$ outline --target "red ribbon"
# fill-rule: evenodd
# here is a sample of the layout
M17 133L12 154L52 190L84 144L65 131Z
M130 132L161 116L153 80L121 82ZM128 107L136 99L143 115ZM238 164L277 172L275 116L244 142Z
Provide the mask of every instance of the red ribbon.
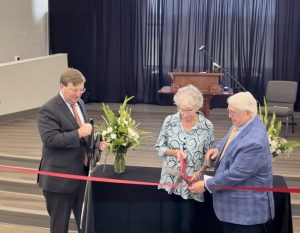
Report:
M124 180L107 178L95 177L91 177L79 175L66 174L60 173L41 171L40 171L36 169L32 169L20 167L14 167L10 166L0 165L0 169L10 170L29 173L44 175L56 177L66 178L73 179L90 181L103 182L111 183L124 184L142 185L153 186L162 186L160 185L169 186L175 186L171 184L163 184L152 182L135 181L131 180ZM242 187L232 186L234 187L226 186L219 186L215 188L229 190L241 190L262 191L268 191L286 193L300 193L300 188L280 188L258 187ZM181 170L183 171L184 167L183 165Z
M189 176L186 174L187 162L186 164L186 159L182 157L180 157L180 177L184 180L185 180L188 185L191 185L192 183L191 179L192 177L193 176Z
M127 180L113 179L109 178L93 177L78 175L59 173L42 171L36 170L38 169L33 169L18 167L14 167L10 166L0 165L0 168L8 170L18 171L23 172L37 174L50 176L57 177L73 179L91 181L104 182L111 183L126 184L145 185L150 186L154 186L163 185L159 183L149 182L137 181Z

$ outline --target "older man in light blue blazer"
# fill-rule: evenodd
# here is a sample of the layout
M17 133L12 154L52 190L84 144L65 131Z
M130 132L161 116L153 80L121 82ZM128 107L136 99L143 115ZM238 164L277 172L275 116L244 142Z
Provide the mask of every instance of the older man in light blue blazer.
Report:
M257 115L257 103L251 93L247 92L240 92L228 98L228 109L229 117L232 121L233 125L227 134L221 141L217 147L208 151L205 158L215 160L215 173L214 177L194 183L189 189L193 192L203 192L207 189L213 194L213 204L216 215L223 223L224 233L267 233L266 223L274 217L274 202L272 192L262 191L256 191L252 189L242 190L238 187L251 187L255 188L268 187L273 187L272 162L272 158L270 153L267 133L264 125Z

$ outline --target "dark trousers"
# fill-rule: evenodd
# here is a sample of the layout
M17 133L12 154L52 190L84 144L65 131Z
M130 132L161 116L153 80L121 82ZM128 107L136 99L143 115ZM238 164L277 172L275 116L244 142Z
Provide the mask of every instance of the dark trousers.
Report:
M58 193L46 191L44 189L43 193L46 200L46 204L47 208L50 218L50 233L68 233L69 223L71 212L72 210L74 215L78 230L80 233L80 225L82 205L84 196L85 187L85 183L86 182L82 181L78 188L74 192L70 193ZM84 225L83 228L84 230Z
M162 233L192 233L194 228L195 220L195 205L192 204L196 201L191 199L187 200L183 199L181 196L173 194L168 194L166 191L162 190L164 193L164 199L162 207Z
M244 225L235 224L224 222L223 221L223 225L224 233L267 233L267 228L266 224L248 225L250 226Z

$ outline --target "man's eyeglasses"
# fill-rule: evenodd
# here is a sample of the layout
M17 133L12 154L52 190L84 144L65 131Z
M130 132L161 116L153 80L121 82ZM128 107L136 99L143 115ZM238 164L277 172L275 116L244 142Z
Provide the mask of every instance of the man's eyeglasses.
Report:
M74 93L81 93L81 94L85 92L86 90L86 88L80 89L75 89L71 88L70 90Z
M231 116L235 116L241 113L240 111L234 111L227 108L228 114Z

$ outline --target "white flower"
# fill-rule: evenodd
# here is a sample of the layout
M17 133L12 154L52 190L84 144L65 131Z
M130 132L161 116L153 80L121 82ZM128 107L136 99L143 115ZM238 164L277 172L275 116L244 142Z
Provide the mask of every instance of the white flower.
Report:
M137 125L131 116L131 111L126 105L129 100L134 97L126 97L123 103L120 107L118 111L118 115L114 115L116 114L109 108L109 106L103 103L102 105L105 116L104 119L106 124L105 128L101 126L100 129L105 130L102 132L103 140L109 143L109 151L115 154L121 151L125 154L129 148L136 148L139 144L140 138L140 134L142 135L144 132L138 129L138 123Z
M129 128L128 129L128 135L131 139L132 137L133 139L135 132L133 129Z
M128 135L129 137L134 139L137 140L139 139L139 135L138 132L137 132L130 128L128 128Z
M269 143L270 147L270 151L273 157L274 158L280 155L285 153L289 154L291 152L292 148L288 148L288 141L284 138L279 137L275 137L272 135L268 135Z
M270 141L270 145L273 147L276 147L277 146L277 142L276 141L271 139Z
M288 143L286 139L284 138L279 138L279 140L280 144L284 144Z

